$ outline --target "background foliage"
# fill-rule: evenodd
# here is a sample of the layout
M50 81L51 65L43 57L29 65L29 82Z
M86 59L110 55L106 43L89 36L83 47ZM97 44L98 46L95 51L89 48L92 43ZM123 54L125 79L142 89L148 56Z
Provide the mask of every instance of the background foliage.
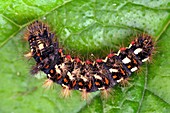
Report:
M36 113L41 112L59 113L57 112L68 113L87 113L91 112L102 113L111 113L115 112L126 113L165 113L170 112L170 50L170 25L170 0L86 0L39 0L0 0L0 68L1 77L0 82L0 112L5 113L13 112L16 113L32 112ZM130 85L126 87L122 87L118 85L114 87L110 97L107 99L101 99L99 92L92 93L88 101L88 102L81 100L80 91L73 91L71 98L65 99L61 98L60 93L61 88L58 84L54 89L48 90L44 90L41 86L45 78L43 78L43 73L38 74L41 75L36 78L31 76L29 72L30 68L35 62L32 60L28 60L23 57L24 52L29 52L28 43L22 40L26 26L38 19L46 22L56 34L62 46L75 54L86 56L85 58L89 58L91 53L101 56L104 56L111 49L118 50L117 46L122 45L127 46L130 41L132 36L135 36L140 33L147 33L153 36L157 43L157 53L153 57L152 63L145 63L138 74L134 73L131 78Z

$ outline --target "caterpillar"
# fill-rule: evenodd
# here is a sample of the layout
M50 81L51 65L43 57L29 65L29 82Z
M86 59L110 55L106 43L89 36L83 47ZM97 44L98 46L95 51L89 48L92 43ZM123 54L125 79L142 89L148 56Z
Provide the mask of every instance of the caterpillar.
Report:
M103 91L115 86L115 85L128 79L131 75L131 74L139 69L143 62L145 62L149 60L153 52L154 48L154 42L152 39L152 37L146 34L140 35L132 41L128 47L119 48L121 49L117 53L111 52L104 58L93 61L88 60L84 61L77 57L71 57L71 55L65 54L63 49L58 47L58 42L54 40L54 34L50 31L48 26L40 21L36 21L28 26L26 39L28 40L31 52L30 52L24 56L29 57L33 57L36 62L36 64L31 71L32 74L36 74L38 71L42 71L47 75L47 79L45 83L46 86L50 86L53 82L61 85L65 91L65 95L68 95L70 90L79 90L83 92L83 95L90 92L94 92L98 90Z

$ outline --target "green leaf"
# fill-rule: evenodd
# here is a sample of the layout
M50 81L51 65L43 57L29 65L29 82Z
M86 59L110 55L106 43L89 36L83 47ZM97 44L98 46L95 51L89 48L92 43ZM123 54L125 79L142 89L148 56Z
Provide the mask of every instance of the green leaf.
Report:
M56 112L69 113L76 113L80 112L87 113L91 112L102 113L110 113L114 112L127 113L127 112L134 113L166 113L170 111L170 50L170 33L170 2L167 0L159 0L155 1L151 0L94 0L46 0L20 0L16 1L10 0L0 0L0 51L0 71L1 75L0 84L0 112L4 113L15 112L32 112L36 113L41 112L45 113L48 112L52 113ZM92 57L102 56L103 57L111 50L118 51L117 45L129 46L128 44L137 34L146 33L152 35L156 42L156 52L152 59L152 63L144 63L140 71L131 75L130 86L124 87L118 85L114 87L108 99L101 99L99 92L92 93L87 102L82 100L81 99L81 95L79 91L72 91L71 97L65 99L60 96L61 88L58 84L52 89L46 90L41 87L45 79L44 74L40 73L38 78L32 76L29 72L31 68L35 63L33 59L28 60L23 57L24 53L29 52L28 43L23 40L24 34L26 30L26 26L37 19L46 22L56 34L59 39L60 46L70 51L68 53L78 56L84 56L85 59ZM91 54L95 54L95 56L91 56Z

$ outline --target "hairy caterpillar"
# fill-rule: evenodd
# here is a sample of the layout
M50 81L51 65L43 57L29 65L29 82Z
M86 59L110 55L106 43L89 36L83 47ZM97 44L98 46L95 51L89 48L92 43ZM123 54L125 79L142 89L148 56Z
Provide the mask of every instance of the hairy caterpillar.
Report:
M131 74L139 69L142 63L148 61L153 52L154 48L154 43L151 37L146 34L138 36L135 40L132 41L128 47L122 48L116 53L112 53L108 54L105 58L101 59L97 59L94 61L88 61L90 60L83 61L79 58L75 58L64 54L63 49L58 47L58 42L54 40L54 35L45 24L39 21L32 22L32 24L28 26L28 32L26 38L29 43L31 52L25 55L27 57L33 57L36 62L36 64L31 71L32 74L34 74L41 70L46 74L48 79L45 83L46 86L48 86L52 83L56 83L61 85L65 91L65 95L68 95L69 90L79 90L84 93L89 92L93 92L99 90L106 90L127 79L131 76Z

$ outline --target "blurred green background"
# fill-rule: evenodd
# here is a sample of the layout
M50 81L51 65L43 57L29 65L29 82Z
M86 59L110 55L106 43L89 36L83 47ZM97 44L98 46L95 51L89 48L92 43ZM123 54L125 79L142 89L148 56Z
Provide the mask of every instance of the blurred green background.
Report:
M1 76L0 81L0 113L26 113L30 112L35 113L117 113L166 113L170 112L170 25L170 0L47 0L0 0L0 72ZM30 61L22 56L29 51L28 43L23 40L24 33L27 25L28 25L35 20L41 20L47 23L56 34L62 47L68 50L71 54L79 56L84 56L83 58L88 59L92 53L96 56L104 56L111 50L117 51L120 46L127 46L134 36L141 33L147 33L153 36L154 40L157 42L156 49L156 53L153 57L151 63L144 63L140 71L137 73L132 74L130 83L126 88L118 85L114 87L109 99L102 99L99 92L92 93L88 101L81 100L81 95L79 91L72 91L72 96L64 100L60 94L61 87L57 84L53 89L47 90L41 87L45 79L43 72L35 76L37 77L32 76L29 72L31 68L35 63L32 58Z

